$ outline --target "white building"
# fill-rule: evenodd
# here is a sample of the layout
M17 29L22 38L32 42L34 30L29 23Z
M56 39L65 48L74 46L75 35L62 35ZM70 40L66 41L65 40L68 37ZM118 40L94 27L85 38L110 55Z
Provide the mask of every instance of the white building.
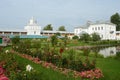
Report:
M38 25L36 20L32 17L28 23L26 27L25 25L25 29L27 33L27 35L41 35L41 27Z
M116 25L112 23L108 22L97 22L93 23L89 21L86 25L78 27L77 26L74 30L75 35L79 36L84 33L86 33L90 34L90 35L94 33L98 33L100 36L102 40L109 40L107 39L112 40L116 39Z

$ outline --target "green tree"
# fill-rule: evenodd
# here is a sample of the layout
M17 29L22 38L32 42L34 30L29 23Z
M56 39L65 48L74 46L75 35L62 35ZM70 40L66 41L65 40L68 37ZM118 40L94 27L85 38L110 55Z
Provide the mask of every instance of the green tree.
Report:
M66 31L65 26L60 26L58 30L59 31Z
M57 36L61 36L61 35L58 31L56 34Z
M92 41L99 41L101 39L99 34L95 33L93 33L92 36Z
M43 30L48 30L52 31L53 29L52 25L51 24L47 24L49 25L45 26Z
M72 37L72 39L79 39L79 37L75 35L75 36Z
M120 15L117 13L113 14L111 17L111 22L115 24L116 24L116 30L119 31L120 29Z
M87 42L91 40L91 38L89 34L88 33L84 33L80 35L80 40L83 41Z

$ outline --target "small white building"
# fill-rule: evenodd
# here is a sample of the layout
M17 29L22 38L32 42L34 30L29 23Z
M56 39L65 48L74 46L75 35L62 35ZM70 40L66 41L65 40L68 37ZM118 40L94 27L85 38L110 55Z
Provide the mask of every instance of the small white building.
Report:
M32 17L28 23L27 26L26 25L24 29L26 30L28 36L29 35L41 35L41 27L38 25L36 20Z
M87 21L87 24L83 26L77 27L75 27L74 32L75 35L79 36L84 33L88 33L90 35L94 33L98 33L100 36L102 40L109 40L107 39L111 40L115 40L116 38L116 25L110 22L97 22L93 23L89 21L88 23Z

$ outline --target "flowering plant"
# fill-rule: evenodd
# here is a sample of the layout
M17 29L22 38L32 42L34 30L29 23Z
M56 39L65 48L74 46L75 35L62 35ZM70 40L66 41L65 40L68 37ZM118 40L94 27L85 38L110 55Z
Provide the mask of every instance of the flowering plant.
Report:
M0 80L10 80L5 76L4 72L4 69L0 66Z
M81 79L82 78L88 78L92 80L101 78L102 76L103 78L103 74L101 70L99 69L93 69L95 70L84 71L80 72Z
M33 68L32 66L28 64L26 67L26 71L30 71L29 72L34 69Z

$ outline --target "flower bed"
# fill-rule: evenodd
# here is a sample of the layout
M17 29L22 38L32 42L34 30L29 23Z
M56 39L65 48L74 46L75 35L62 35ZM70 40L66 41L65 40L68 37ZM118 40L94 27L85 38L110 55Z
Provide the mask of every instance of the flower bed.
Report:
M32 61L38 64L40 64L47 68L51 68L58 71L62 72L64 74L69 74L69 72L72 72L74 74L73 72L76 71L74 72L79 72L79 74L84 72L87 71L87 72L93 70L93 72L96 71L96 65L95 67L96 61L96 60L91 61L88 59L88 55L86 54L89 54L85 51L87 53L83 53L87 56L85 60L78 58L80 59L76 59L75 52L76 54L75 50L71 49L66 49L64 45L64 47L60 45L56 45L58 44L56 43L53 45L51 45L54 41L49 44L43 44L41 47L41 42L37 41L36 39L35 43L33 40L32 44L30 40L28 41L22 41L17 45L13 45L13 50L17 52L18 52L19 55ZM78 77L84 78L83 77L79 75ZM90 76L89 80L91 78ZM92 73L91 71L90 73ZM102 75L101 77L103 77Z
M103 78L103 74L101 70L97 68L94 69L81 71L81 72L69 69L65 68L62 68L58 67L52 63L46 62L47 61L42 61L38 58L35 58L29 55L25 54L20 54L14 51L11 52L14 53L15 53L22 57L32 61L38 64L40 64L44 67L46 68L50 68L56 71L58 71L67 76L69 73L72 73L73 77L77 78L80 77L83 79L88 79L92 80L101 78L102 76Z

